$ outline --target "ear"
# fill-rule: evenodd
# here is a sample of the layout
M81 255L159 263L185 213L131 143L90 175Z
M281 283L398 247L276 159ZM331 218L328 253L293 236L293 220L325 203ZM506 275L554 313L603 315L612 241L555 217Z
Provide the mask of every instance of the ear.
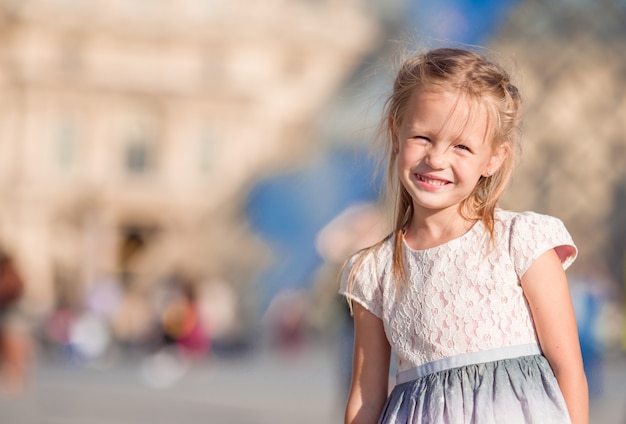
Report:
M491 157L490 158L486 169L484 175L487 176L493 175L500 167L509 154L509 149L510 147L508 143L502 143L497 147L495 148Z

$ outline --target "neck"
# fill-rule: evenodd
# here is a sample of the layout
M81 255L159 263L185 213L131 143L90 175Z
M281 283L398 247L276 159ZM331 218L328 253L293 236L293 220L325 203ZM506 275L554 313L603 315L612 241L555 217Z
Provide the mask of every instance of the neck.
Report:
M404 236L407 243L412 249L421 250L437 246L459 237L466 233L473 225L475 221L468 221L459 214L456 209L451 211L442 211L423 213L415 212L412 220Z

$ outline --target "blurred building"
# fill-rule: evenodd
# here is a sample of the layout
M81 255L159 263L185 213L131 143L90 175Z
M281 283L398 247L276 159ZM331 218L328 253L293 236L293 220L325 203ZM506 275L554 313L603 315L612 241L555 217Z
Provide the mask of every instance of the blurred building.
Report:
M580 249L580 256L571 271L591 265L609 271L615 282L625 278L623 274L626 258L626 129L626 11L623 2L561 1L550 3L534 0L526 0L514 11L490 47L501 57L506 58L521 86L525 107L521 162L506 197L506 206L516 209L530 209L558 216L566 223Z
M263 176L306 157L315 145L313 126L317 114L344 79L377 44L378 23L363 0L274 0L270 1L134 0L0 0L0 215L0 242L15 254L30 285L27 298L37 312L46 312L60 296L71 302L98 278L118 277L128 290L143 290L175 271L189 272L197 278L244 284L265 258L242 217L241 204L249 186Z

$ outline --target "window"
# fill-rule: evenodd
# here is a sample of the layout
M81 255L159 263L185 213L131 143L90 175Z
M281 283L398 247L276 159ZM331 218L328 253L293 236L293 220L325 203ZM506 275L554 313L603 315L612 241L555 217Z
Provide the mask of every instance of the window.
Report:
M147 146L140 141L138 139L136 142L132 142L127 145L126 167L129 172L135 174L141 174L147 172L149 168L149 153L147 150Z
M128 174L137 176L148 174L154 171L156 155L157 144L155 132L146 124L137 122L128 130L124 144L124 163L125 169Z
M58 169L65 171L72 169L75 165L76 157L76 152L78 148L78 126L76 118L71 116L60 117L57 123L54 138L54 160Z

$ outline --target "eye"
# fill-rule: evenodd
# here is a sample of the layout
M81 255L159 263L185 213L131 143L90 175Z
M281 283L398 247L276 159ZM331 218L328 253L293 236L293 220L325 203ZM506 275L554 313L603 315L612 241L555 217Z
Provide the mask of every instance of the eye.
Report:
M418 136L414 136L411 138L425 142L429 142L431 141L428 137L420 135L416 135Z
M457 149L464 150L469 152L473 151L470 148L465 145L461 144L457 144L459 145L455 145L456 150Z

